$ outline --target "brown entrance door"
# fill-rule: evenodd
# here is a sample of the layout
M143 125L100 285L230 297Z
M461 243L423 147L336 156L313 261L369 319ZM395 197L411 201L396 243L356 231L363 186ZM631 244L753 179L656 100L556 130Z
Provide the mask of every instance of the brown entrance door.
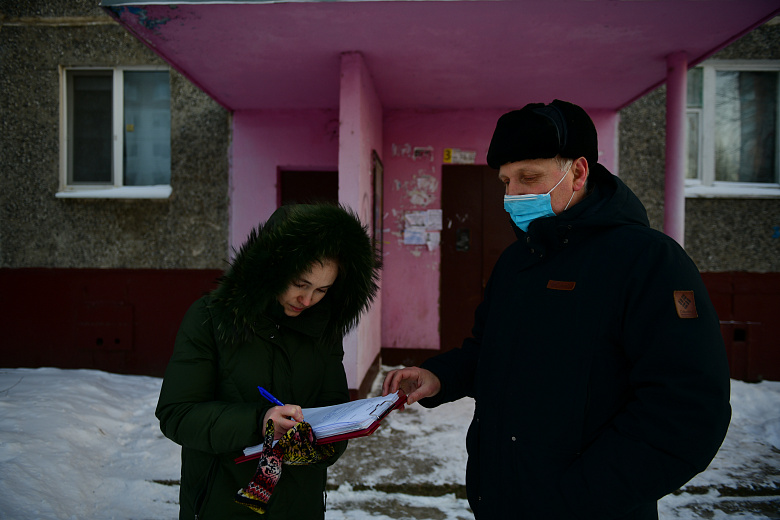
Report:
M309 171L281 170L279 174L279 180L278 201L280 205L300 203L331 202L338 203L338 171Z
M465 165L444 165L442 173L442 202L443 228L441 238L440 337L440 350L444 351L460 346L464 338L470 335L473 322L474 311L483 298L483 292L495 262L506 247L516 239L507 213L503 208L504 185L497 179L498 172L487 166Z

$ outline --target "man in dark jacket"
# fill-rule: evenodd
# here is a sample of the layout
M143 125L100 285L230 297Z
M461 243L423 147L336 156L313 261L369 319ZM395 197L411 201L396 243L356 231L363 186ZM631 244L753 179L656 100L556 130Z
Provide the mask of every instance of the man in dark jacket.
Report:
M476 398L475 412L466 440L469 457L466 474L468 499L477 518L657 520L657 500L675 490L707 467L725 436L730 418L728 366L718 320L695 265L674 240L650 228L644 207L628 187L599 164L596 130L590 118L579 106L557 100L550 104L531 104L500 117L488 153L488 162L506 185L505 205L519 239L505 250L496 265L476 314L472 335L459 347L430 359L421 366L391 371L384 383L385 394L402 387L413 401L429 408L467 396Z

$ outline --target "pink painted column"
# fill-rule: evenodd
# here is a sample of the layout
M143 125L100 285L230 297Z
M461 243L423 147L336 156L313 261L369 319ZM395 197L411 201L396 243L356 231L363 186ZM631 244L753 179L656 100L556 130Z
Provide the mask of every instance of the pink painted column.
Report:
M666 128L665 194L664 203L664 232L677 241L680 245L684 247L685 211L685 204L684 185L685 181L686 131L687 65L687 54L683 51L667 55Z
M339 201L355 210L363 223L369 226L373 221L373 188L371 180L372 151L382 152L382 107L369 70L362 54L358 52L346 52L341 55L341 71L339 111L339 146L338 159L339 181ZM361 316L358 327L344 338L344 365L350 390L356 390L360 388L374 360L379 355L381 348L381 297L378 297L369 311Z

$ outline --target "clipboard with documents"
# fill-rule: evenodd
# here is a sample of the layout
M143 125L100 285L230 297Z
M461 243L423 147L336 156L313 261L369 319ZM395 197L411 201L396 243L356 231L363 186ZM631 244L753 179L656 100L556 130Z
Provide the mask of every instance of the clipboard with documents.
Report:
M403 406L406 402L406 396L401 390L394 394L352 401L337 405L303 409L304 420L311 425L316 439L316 444L326 444L348 439L362 437L372 434L379 426L381 422L390 412ZM262 452L263 444L244 448L244 455L235 459L236 464L258 458Z

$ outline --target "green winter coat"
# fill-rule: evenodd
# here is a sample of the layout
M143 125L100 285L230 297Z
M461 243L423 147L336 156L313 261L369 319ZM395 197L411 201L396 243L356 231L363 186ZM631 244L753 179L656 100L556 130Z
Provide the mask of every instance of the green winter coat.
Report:
M156 413L164 435L182 446L182 472L180 496L180 519L323 519L326 470L346 449L346 442L336 444L336 454L328 460L309 466L285 466L271 499L264 516L234 502L235 494L253 479L258 462L234 463L245 448L262 442L260 424L271 404L262 397L256 388L261 385L284 403L315 407L347 402L349 395L343 364L342 335L351 328L376 293L376 281L379 265L364 229L354 215L334 205L282 208L265 224L252 233L215 292L195 302L184 317L165 376ZM321 301L297 317L287 317L275 298L316 258L339 258L338 280Z

